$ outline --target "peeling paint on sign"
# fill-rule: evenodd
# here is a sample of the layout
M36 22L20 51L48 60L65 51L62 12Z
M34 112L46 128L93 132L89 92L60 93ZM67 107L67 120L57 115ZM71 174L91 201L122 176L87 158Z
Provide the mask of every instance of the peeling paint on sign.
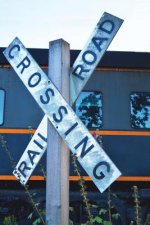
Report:
M71 91L70 95L71 101L71 105L73 105L75 101L78 96L94 70L106 50L122 24L123 20L112 15L107 13L104 13L97 25L92 34L88 40L85 46L77 58L72 68L72 71L70 76L71 84ZM42 121L36 131L33 137L25 150L16 167L16 170L13 172L15 176L19 179L21 183L26 184L33 171L43 155L46 150L47 144L43 144L43 141L39 139L40 144L44 146L43 147L42 151L40 151L38 155L37 153L33 163L33 165L30 161L30 158L28 153L28 149L31 149L36 152L36 146L34 146L34 139L35 141L38 134L39 133L43 133L43 129L45 132L45 138L47 138L47 116L45 115ZM92 51L91 56L92 58L93 51L96 52L96 56L97 58L96 63L91 61L91 63L90 64L87 60L90 55L89 50L90 52L92 47ZM20 167L21 167L25 164L29 169L24 170L24 177L19 171ZM87 68L87 75L86 76L86 72L85 68ZM99 29L100 27L101 29L101 33L100 33ZM85 78L84 80L82 76L86 77L86 80ZM77 88L76 91L73 89Z
M24 84L53 125L68 147L72 152L72 153L77 155L78 160L87 173L91 178L99 190L102 192L115 180L120 176L120 172L111 160L89 132L87 129L76 115L72 109L64 99L52 82L48 78L35 61L17 37L4 52L4 54ZM38 153L29 152L31 164L32 164ZM39 138L45 138L43 136ZM24 169L22 167L22 172Z

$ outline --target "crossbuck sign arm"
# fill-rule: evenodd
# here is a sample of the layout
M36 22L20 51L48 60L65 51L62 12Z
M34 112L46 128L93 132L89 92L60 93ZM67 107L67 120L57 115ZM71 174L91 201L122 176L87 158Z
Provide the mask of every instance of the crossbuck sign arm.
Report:
M91 178L100 191L103 192L120 174L120 172L112 162L85 127L76 115L71 108L65 101L54 85L49 81L47 77L34 60L30 55L18 38L16 38L5 51L4 54L11 64L20 78L49 119L59 134L63 139L73 153L77 154L78 160L83 167ZM46 146L46 136L38 132L37 135L37 139L34 139L33 144L35 149L35 145L40 148L35 152L27 148L27 154L30 159L30 163L33 164L37 156L40 155L41 149L44 149ZM23 176L22 183L25 183L27 175L22 173ZM84 58L84 61L92 60L94 59L88 58ZM30 168L28 164L26 170L30 172ZM42 140L43 144L39 141ZM120 26L122 22L121 20ZM88 51L88 55L90 54Z

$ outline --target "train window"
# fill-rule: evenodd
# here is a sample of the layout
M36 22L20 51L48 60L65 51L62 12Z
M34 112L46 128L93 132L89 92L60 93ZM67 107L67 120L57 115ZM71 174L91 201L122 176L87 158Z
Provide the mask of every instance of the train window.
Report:
M94 91L83 91L79 96L76 102L75 109L76 113L88 129L92 129L95 130L100 128L101 126L102 128L102 95L100 92Z
M132 128L138 129L149 128L150 128L150 93L142 92L135 92L130 95L131 117L131 124Z
M4 124L3 123L4 117L4 100L5 94L4 90L0 89L0 125Z

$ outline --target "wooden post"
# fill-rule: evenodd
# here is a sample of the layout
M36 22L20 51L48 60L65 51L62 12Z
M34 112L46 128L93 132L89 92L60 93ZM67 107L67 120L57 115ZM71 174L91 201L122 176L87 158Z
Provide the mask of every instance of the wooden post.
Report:
M69 151L63 141L49 122L48 123L48 136L47 159L47 172L46 195L46 225L68 225L69 223L69 163ZM70 51L69 44L63 40L59 40L53 41L49 43L49 68L48 75L60 92L69 103L69 81L70 59Z

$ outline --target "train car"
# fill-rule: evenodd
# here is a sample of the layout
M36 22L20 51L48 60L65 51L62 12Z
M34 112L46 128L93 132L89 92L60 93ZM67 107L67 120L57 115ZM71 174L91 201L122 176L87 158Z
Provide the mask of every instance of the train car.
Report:
M86 183L88 195L91 203L98 206L91 211L95 216L101 208L108 208L108 197L111 193L111 200L113 207L113 214L119 214L119 218L112 223L125 225L135 221L135 214L133 192L132 187L137 185L141 208L141 216L142 222L146 221L147 217L150 213L150 206L149 202L150 198L150 172L149 161L150 153L149 149L150 143L150 53L126 52L119 52L107 51L82 92L73 107L76 113L97 140L103 147L106 152L123 174L112 185L110 190L101 195L82 168L78 165L82 175ZM41 120L43 116L43 112L5 59L2 53L5 48L1 48L0 51L0 221L3 221L5 216L12 214L16 216L19 224L30 224L26 220L27 216L30 212L31 206L30 202L25 196L23 188L12 174L14 164L18 161ZM75 174L72 162L72 157L70 157L70 204L74 209L69 216L75 225L85 223L87 218L78 183L79 177ZM36 197L42 206L45 204L45 177L43 174L43 169L46 161L44 156L38 167L36 169L30 179L29 184L31 192L36 193ZM46 73L48 72L48 49L29 49L31 54ZM78 50L71 50L70 54L71 58L71 67L80 51ZM19 200L21 203L21 207L18 207Z

